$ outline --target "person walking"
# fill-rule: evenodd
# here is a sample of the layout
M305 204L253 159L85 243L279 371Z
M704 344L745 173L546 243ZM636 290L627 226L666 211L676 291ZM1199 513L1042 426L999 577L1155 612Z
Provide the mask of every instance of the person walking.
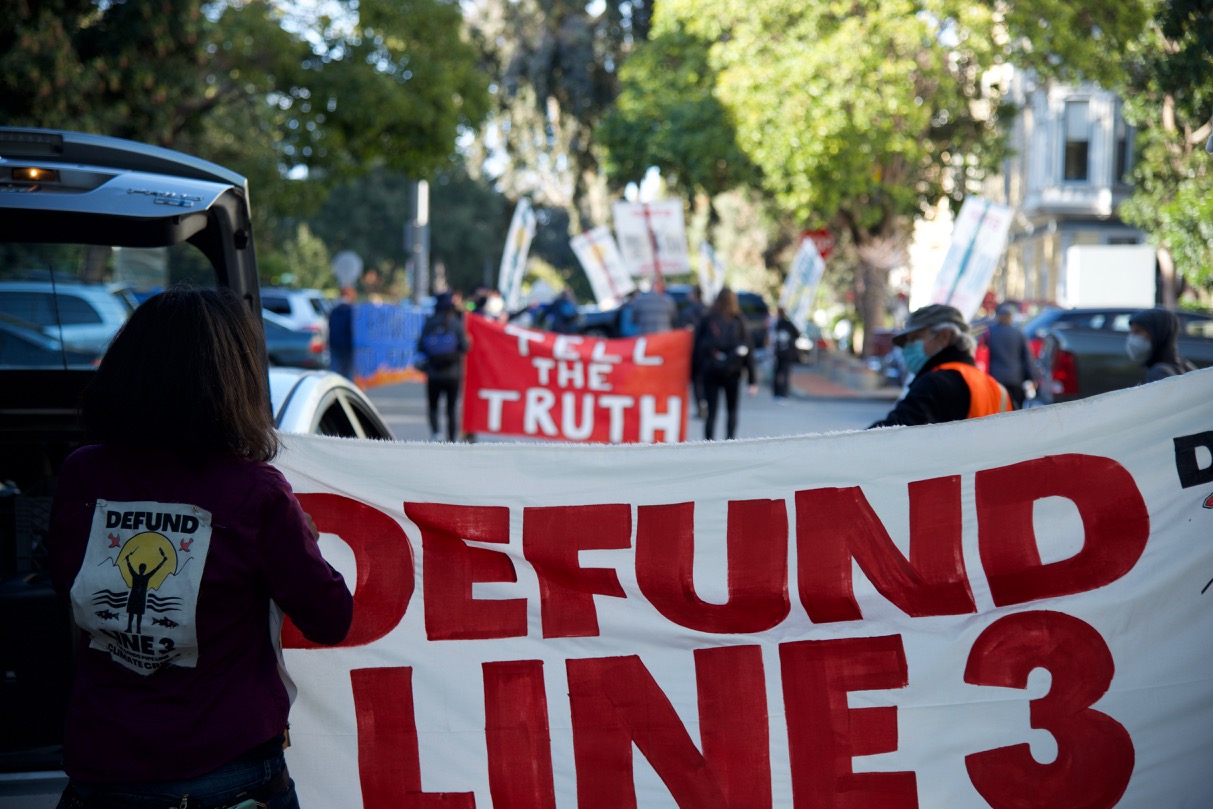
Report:
M996 308L996 322L989 327L986 337L989 358L988 363L988 373L1003 385L1011 398L1013 408L1017 410L1023 407L1026 395L1025 383L1037 383L1037 375L1026 335L1013 322L1016 309L1014 305L1004 302Z
M356 373L354 359L353 318L354 305L357 298L357 291L352 287L343 287L340 294L340 302L334 307L329 316L329 344L332 360L332 370L353 381Z
M459 432L458 405L463 371L463 357L469 349L469 342L461 315L455 306L452 293L445 292L437 295L434 312L424 323L418 342L417 353L422 355L426 371L426 385L428 417L432 440L441 441L439 405L445 399L446 433L448 441L455 442Z
M735 438L738 421L740 383L743 371L748 374L749 396L757 394L757 378L750 335L741 314L736 295L730 288L724 287L697 328L693 342L693 372L702 374L707 407L704 422L704 438L712 441L720 394L724 393L726 409L726 439Z
M776 320L773 327L773 339L774 371L772 381L772 396L777 402L785 403L789 394L791 372L796 360L796 342L800 335L800 331L790 319L784 307L778 307Z
M904 328L893 336L893 343L901 348L906 371L914 376L906 392L886 417L871 424L869 428L886 426L931 424L973 418L1011 410L1010 396L1002 384L976 367L974 357L975 342L961 313L952 306L933 304L911 312Z
M321 556L316 528L280 472L269 463L280 449L270 410L264 339L255 316L230 289L171 288L140 304L114 338L82 398L81 417L92 443L75 450L61 465L45 544L54 589L70 603L80 635L63 745L63 766L69 778L58 807L153 809L169 806L225 807L245 802L275 809L299 809L283 753L290 704L276 626L284 612L309 640L326 646L342 642L351 626L354 602L344 579ZM124 631L120 610L128 612Z
M701 291L699 285L691 285L688 299L678 316L677 327L690 329L694 333L699 324L706 315L709 308L703 302ZM705 419L707 404L702 375L696 372L693 367L691 375L691 386L696 408L695 412L697 419Z
M1131 359L1145 366L1143 384L1195 370L1195 366L1180 356L1177 343L1181 328L1179 318L1172 312L1160 308L1138 311L1129 319L1130 333L1126 340L1126 352Z

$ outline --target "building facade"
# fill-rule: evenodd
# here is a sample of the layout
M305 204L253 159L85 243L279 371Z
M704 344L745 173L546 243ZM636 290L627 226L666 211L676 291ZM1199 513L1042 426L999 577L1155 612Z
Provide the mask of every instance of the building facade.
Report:
M1063 85L1037 82L1031 73L1009 70L996 78L1020 112L1010 123L1008 136L1011 153L1000 176L991 179L986 194L1016 210L1009 235L1005 258L994 279L993 288L999 299L1021 300L1032 306L1063 300L1067 254L1075 246L1145 244L1145 234L1119 220L1117 209L1132 192L1128 177L1133 165L1134 131L1124 120L1120 97L1095 85Z

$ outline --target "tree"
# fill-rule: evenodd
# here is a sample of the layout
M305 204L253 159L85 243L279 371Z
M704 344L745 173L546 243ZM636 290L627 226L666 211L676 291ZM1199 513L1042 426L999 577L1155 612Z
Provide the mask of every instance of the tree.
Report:
M1210 132L1209 114L1213 108L1213 3L1208 0L1170 0L1160 3L1133 59L1126 96L1126 117L1138 127L1138 159L1133 172L1134 195L1119 209L1125 221L1145 230L1157 250L1162 273L1160 295L1164 304L1175 305L1180 278L1209 289L1213 284L1213 159L1203 149Z
M484 54L484 70L493 77L494 109L470 156L483 165L510 199L528 195L539 205L564 207L580 231L609 220L609 199L600 168L595 127L617 93L616 69L633 44L648 35L650 3L646 0L611 0L596 4L567 0L468 0L468 18Z
M305 176L313 187L337 183L379 164L421 178L447 166L459 133L479 124L488 110L487 80L477 70L479 54L464 33L460 7L449 0L333 0L334 16L300 17L297 4L256 0L250 2L62 0L16 0L0 33L0 117L9 124L82 129L182 149L219 162L256 179L255 198L288 215L319 203L322 193L300 193L303 184L287 178Z
M1136 35L1135 22L1145 19L1139 0L1113 4L1035 0L989 3L946 0L862 0L804 3L800 0L724 0L707 15L694 0L667 0L658 6L652 33L655 41L684 32L708 44L708 64L714 73L714 95L724 107L740 151L759 170L761 187L782 214L803 227L827 225L851 241L859 261L855 271L859 313L869 328L881 325L885 315L884 293L888 271L901 264L914 217L945 195L958 204L1003 154L1000 132L1001 98L987 97L980 78L986 67L1011 59L1039 68L1046 75L1116 76L1117 48ZM686 163L702 162L685 139L670 139ZM628 81L620 98L644 89ZM653 108L649 120L659 120L660 108ZM612 153L613 162L628 159Z

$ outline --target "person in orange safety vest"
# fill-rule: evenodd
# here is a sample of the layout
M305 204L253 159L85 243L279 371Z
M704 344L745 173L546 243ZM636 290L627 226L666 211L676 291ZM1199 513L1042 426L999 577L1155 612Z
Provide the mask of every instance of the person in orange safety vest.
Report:
M900 347L907 371L914 375L905 394L884 419L874 422L870 427L931 424L973 418L1012 410L1011 399L1006 389L996 380L975 366L974 356L975 342L961 313L952 306L933 304L911 312L903 329L893 336L893 343Z

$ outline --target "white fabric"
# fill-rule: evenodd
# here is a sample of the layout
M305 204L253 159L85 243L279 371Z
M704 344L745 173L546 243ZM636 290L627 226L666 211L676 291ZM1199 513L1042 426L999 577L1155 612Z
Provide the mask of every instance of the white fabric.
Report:
M699 715L696 650L758 649L768 716L769 771L746 776L755 785L770 777L770 796L744 805L840 805L842 784L820 804L791 774L797 754L788 731L802 717L785 714L786 700L835 699L842 718L807 760L828 763L831 751L858 775L912 773L911 794L921 807L986 807L965 757L1024 744L1032 756L1022 777L998 778L992 787L1012 806L1213 807L1213 782L1207 773L1213 742L1213 586L1213 425L1210 421L1213 369L1093 399L950 424L764 440L668 445L445 445L393 444L292 436L278 463L310 511L309 493L337 493L399 525L411 548L414 589L403 618L381 637L350 649L287 649L287 661L301 692L292 712L291 768L305 805L363 807L371 773L359 773L359 741L352 680L389 669L410 667L422 791L473 794L476 807L492 807L486 739L485 663L541 660L556 807L596 806L592 795L577 796L592 764L574 755L575 729L593 702L573 706L568 673L596 660L636 656L675 711L696 750L713 717ZM642 591L637 550L655 506L693 503L693 591L705 612L728 601L726 541L729 512L786 514L786 531L759 532L753 519L735 524L751 550L786 541L788 613L768 630L722 633L689 628L665 616ZM811 621L802 584L825 564L825 544L801 570L797 537L885 531L901 554L945 545L955 525L973 611L913 616L876 588L860 563L850 567L859 619ZM492 507L509 525L503 540L457 542L499 565L471 586L470 597L492 615L525 606L525 636L460 640L427 638L427 580L461 575L449 566L427 569L420 527L405 511ZM525 554L554 506L601 506L603 519L578 519L564 526L563 541L579 546L612 534L605 515L621 508L631 517L621 549L571 552L582 571L596 569L617 577L623 596L592 596L598 634L545 638L545 629L571 613L543 613L540 582L558 580ZM859 669L842 664L817 687L785 692L785 676L800 650L842 647L878 644L904 653L906 685L865 690L836 678ZM1048 723L1044 695L1089 684L1095 685L1096 742L1130 743L1117 767L1046 766L1056 755L1100 755L1095 744L1074 744L1032 724ZM356 617L387 565L359 565L332 519L319 520L324 552L355 587ZM621 770L602 784L634 783L636 805L649 809L678 806L665 782L639 741L633 748L631 775ZM1027 513L1039 558L1020 580L989 575L1013 543L1012 525ZM995 605L1000 593L1019 592L1052 571L1051 587L1065 589L1108 560L1124 566L1107 581L1072 592ZM1024 664L1024 684L992 686L978 668ZM876 718L894 747L872 756L845 747L878 736ZM836 502L847 491L874 519L853 519L863 508L804 510L809 502ZM382 713L375 718L380 739L399 737ZM870 659L873 670L887 671L895 654ZM712 762L687 778L715 778ZM1106 694L1095 680L1102 667L1111 677ZM778 599L778 587L758 595Z

